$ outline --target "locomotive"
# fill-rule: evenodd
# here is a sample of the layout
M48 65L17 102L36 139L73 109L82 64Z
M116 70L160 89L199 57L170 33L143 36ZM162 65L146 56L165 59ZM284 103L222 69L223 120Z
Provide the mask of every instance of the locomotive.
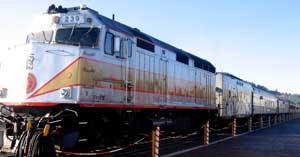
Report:
M12 48L5 54L5 59L0 66L0 89L1 119L7 123L7 134L14 136L12 144L18 141L17 155L21 156L25 155L27 149L34 148L44 144L48 148L64 151L84 151L101 150L129 144L152 130L154 126L159 125L167 133L182 133L194 130L200 129L203 121L210 117L217 116L224 118L252 116L256 114L274 114L290 112L290 104L285 103L268 92L258 88L248 82L226 73L216 73L216 68L210 62L146 34L136 28L130 27L100 14L84 5L79 7L65 8L52 5L48 9L46 13L36 18L31 31L26 38L26 44ZM293 106L293 112L298 112L298 106ZM47 152L39 156L48 156L52 153ZM18 62L12 62L18 57Z

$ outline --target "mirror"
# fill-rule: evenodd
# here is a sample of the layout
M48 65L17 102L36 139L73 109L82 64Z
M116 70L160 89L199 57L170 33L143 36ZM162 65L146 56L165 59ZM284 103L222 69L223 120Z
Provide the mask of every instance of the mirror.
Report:
M114 38L114 52L120 52L121 42L121 38L116 36Z

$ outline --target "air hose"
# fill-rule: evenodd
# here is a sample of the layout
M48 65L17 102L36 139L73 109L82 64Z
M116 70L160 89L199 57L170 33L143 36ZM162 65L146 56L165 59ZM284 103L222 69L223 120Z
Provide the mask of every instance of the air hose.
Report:
M28 153L27 157L56 157L56 153L53 140L52 139L50 136L43 136L43 131L38 131L40 130L36 131L35 132L32 137L29 143L28 149Z
M27 130L23 132L20 138L18 146L16 150L15 157L25 157L23 156L30 157L56 157L56 153L53 140L52 140L50 136L43 136L43 131L39 130L31 131L33 130Z
M15 157L22 157L26 156L26 154L28 146L28 142L29 142L28 140L30 139L32 132L31 130L27 130L25 131L21 134L19 142L17 148L16 147Z

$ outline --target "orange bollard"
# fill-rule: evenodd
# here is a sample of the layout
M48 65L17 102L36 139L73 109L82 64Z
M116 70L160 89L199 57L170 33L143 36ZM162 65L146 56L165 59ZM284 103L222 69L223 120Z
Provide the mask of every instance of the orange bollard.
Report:
M207 120L207 121L204 125L204 137L203 135L204 139L204 145L210 144L209 143L209 120Z
M236 136L236 118L234 118L232 124L232 135L233 137Z
M160 127L158 126L156 126L152 132L152 157L158 157L159 155L159 142L160 138L159 140L160 132Z
M248 126L248 132L251 132L252 130L252 117L249 117Z
M263 126L263 116L260 116L260 128L263 128L264 124Z

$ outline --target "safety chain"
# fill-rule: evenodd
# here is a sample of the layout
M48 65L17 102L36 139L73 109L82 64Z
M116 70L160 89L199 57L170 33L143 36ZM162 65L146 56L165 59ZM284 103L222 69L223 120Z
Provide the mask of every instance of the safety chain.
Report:
M60 154L69 155L86 156L104 155L110 154L120 151L127 149L136 145L143 144L143 142L141 141L143 141L151 135L151 133L147 134L146 133L145 137L141 138L138 140L129 145L124 147L120 147L112 150L104 151L100 151L88 153L71 152L62 151L58 150L56 152Z
M191 133L185 134L187 135L182 135L170 136L166 136L166 137L161 139L160 141L162 141L172 139L184 139L198 134L204 127L203 125L201 128L196 131L195 131ZM161 135L162 136L164 136L163 132Z
M209 129L212 131L216 132L220 132L225 130L229 130L233 123L231 123L233 122L229 123L229 125L225 127L218 129L210 127Z

